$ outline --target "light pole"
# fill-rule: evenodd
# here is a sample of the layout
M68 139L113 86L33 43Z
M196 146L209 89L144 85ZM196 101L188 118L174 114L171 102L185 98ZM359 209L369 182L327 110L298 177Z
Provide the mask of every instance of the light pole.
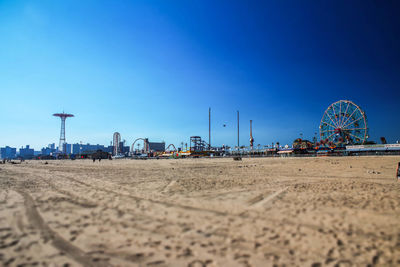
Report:
M211 150L211 108L209 108L209 139L208 150Z
M237 111L237 142L238 150L240 148L239 141L239 111Z

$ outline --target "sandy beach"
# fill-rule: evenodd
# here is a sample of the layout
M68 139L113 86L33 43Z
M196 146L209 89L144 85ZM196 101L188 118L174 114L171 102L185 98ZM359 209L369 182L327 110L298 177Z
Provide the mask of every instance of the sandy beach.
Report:
M399 157L386 157L262 158L234 161L230 158L217 159L109 160L94 163L90 160L40 161L26 161L19 164L0 164L0 265L89 266L274 266L347 266L400 265L400 183L394 178Z

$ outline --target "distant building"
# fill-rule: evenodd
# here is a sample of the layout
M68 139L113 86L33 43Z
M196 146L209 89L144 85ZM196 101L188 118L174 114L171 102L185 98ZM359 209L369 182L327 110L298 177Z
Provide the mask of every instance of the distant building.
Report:
M165 142L150 142L148 143L149 145L149 150L153 152L164 152L165 150Z
M55 144L53 143L54 144L49 144L48 147L46 147L41 149L41 153L40 154L44 156L47 156L54 155L57 150Z
M130 147L128 146L123 146L121 149L122 154L126 154L125 155L129 154L130 150Z
M99 150L103 151L104 152L112 152L113 147L112 146L106 147L103 145L98 145L100 144L95 145L87 144L81 144L77 143L71 145L71 153L75 154L88 153L92 152L96 152ZM68 146L67 149L68 151Z
M46 155L47 156L52 154L53 152L50 148L46 147L47 148L42 148L41 151L41 155Z
M105 148L106 149L105 152L112 153L113 153L114 146L111 145Z
M119 145L118 149L119 148L118 154L129 154L130 148L129 146L125 146L125 142L120 142Z
M23 147L19 149L19 156L22 158L26 159L30 159L34 157L34 149L32 149L28 146L30 145L26 145L26 146L24 149Z
M72 153L75 154L80 154L82 152L81 149L81 144L77 143L76 144L72 144Z
M73 154L72 153L72 147L73 149L72 144L65 144L65 150L64 150L67 155Z
M0 158L3 159L12 159L16 158L16 148L12 148L12 147L7 146L3 148L0 148Z

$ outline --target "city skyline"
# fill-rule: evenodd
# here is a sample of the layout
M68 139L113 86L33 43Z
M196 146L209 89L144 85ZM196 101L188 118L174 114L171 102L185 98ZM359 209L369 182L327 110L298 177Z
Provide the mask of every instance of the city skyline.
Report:
M76 1L61 2L47 1L1 1L0 6L0 68L2 75L0 82L3 102L0 106L0 147L9 146L18 148L29 144L37 149L49 143L58 143L60 131L58 120L50 115L64 110L77 116L66 122L66 143L92 143L108 145L114 132L118 130L129 145L139 137L176 144L189 141L190 136L197 135L208 141L208 107L212 109L212 145L236 145L236 110L240 111L240 145L249 145L249 121L253 120L254 144L269 145L274 141L289 145L302 134L303 138L312 140L325 110L331 103L342 99L354 101L365 111L368 119L370 140L378 142L382 135L392 144L400 138L400 119L397 100L400 96L400 59L399 20L395 13L400 9L397 3L366 1L337 1L333 3L298 2L294 1L250 3L234 1L216 3L205 1L178 1L170 4L159 1L114 2Z

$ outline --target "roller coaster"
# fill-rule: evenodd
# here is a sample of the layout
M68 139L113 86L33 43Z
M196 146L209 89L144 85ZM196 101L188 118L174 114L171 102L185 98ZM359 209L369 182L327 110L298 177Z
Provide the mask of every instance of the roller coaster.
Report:
M177 151L176 147L172 144L171 144L167 146L165 150L165 151L169 151L169 148L172 146L174 150L172 151Z
M149 145L148 138L138 138L132 143L131 148L131 154L135 153L134 152L134 145L135 145L137 141L142 140L143 142L143 149L145 153L148 153L149 151Z

